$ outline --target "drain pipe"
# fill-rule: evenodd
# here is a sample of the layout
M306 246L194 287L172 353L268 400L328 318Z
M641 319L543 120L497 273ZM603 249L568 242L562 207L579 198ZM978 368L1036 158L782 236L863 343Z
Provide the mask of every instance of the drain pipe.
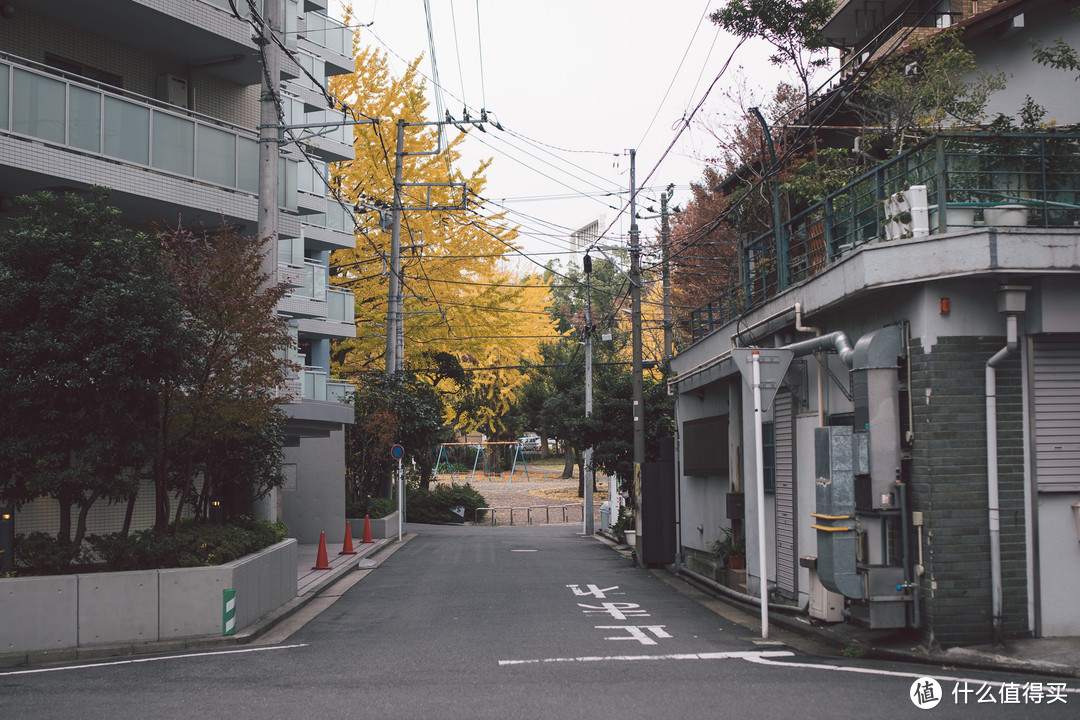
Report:
M992 636L995 643L1002 642L1003 606L1000 529L997 418L996 367L1018 348L1018 316L1025 311L1026 292L1030 287L1003 285L998 290L998 311L1006 316L1006 345L987 361L985 371L986 399L988 517L990 548L992 607Z

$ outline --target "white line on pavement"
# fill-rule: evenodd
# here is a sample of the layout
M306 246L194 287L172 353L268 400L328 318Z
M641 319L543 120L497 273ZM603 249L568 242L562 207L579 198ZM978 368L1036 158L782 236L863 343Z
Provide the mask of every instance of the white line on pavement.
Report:
M747 652L746 660L758 664L776 667L828 670L833 671L907 678L920 678L929 676L939 681L970 682L979 682L986 685L999 687L1016 684L1011 681L993 681L970 678L946 676L938 675L930 671L924 672L913 672L893 671L880 669L782 661L778 662L770 660L765 653L757 654ZM1080 688L1063 688L1064 692L1080 694ZM1008 668L1002 668L1001 672L1008 672Z
M795 654L787 651L748 651L741 652L688 653L672 654L638 655L594 656L551 658L516 660L499 660L499 666L559 663L614 662L657 661L672 660L710 660L733 659L751 659L747 656L760 657L789 657Z
M136 658L106 662L87 664L28 669L4 672L0 672L0 677L76 670L162 661L166 660L185 659L211 656L261 652L273 650L284 650L305 647L307 643L281 646L267 647L259 647L233 650L205 652L175 655Z

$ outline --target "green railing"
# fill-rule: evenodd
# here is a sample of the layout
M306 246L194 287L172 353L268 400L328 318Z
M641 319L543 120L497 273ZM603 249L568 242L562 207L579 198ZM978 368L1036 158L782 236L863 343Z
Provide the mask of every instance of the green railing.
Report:
M1080 225L1080 135L1063 133L1009 134L943 134L929 138L881 165L781 224L779 237L771 230L743 245L741 266L742 284L691 313L690 326L692 342L730 322L744 311L819 273L863 244L913 236L910 213L890 212L890 201L913 186L922 185L927 189L930 234L940 234L982 226L1073 227Z

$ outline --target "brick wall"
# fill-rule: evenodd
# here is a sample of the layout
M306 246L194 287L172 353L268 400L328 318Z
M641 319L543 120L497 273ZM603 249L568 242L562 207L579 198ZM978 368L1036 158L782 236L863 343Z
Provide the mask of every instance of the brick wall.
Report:
M1003 337L942 337L928 354L914 341L911 355L913 412L915 436L909 472L912 509L924 512L923 547L924 575L921 582L924 643L945 646L991 643L991 607L986 448L985 362L1006 344ZM1027 634L1027 594L1024 526L1022 404L1019 354L1014 354L998 367L998 426L1004 631L1008 637Z

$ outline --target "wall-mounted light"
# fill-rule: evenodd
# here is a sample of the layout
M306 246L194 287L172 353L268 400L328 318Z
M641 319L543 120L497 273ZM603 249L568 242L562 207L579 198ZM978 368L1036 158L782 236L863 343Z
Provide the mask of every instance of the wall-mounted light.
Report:
M1076 501L1078 502L1073 503L1071 507L1073 512L1075 527L1076 525L1077 537L1079 543L1080 541L1080 501Z
M940 300L940 314L944 315L949 313L951 309L951 305L950 298L946 297L942 297Z

